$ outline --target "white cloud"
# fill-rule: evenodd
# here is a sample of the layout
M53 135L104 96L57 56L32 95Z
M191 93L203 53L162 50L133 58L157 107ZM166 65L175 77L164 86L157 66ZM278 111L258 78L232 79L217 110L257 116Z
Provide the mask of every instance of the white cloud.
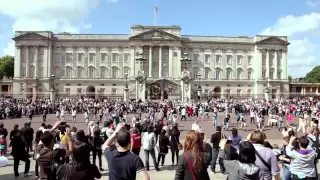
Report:
M19 0L12 0L8 1L1 2L0 10L0 14L13 19L13 23L12 28L13 31L22 30L26 31L39 30L49 30L55 32L65 32L78 33L83 26L82 21L87 18L91 10L99 5L100 1L101 0L44 0L46 1L34 0L23 1ZM13 54L13 45L14 45L11 41L4 50L5 54Z
M88 29L92 28L92 25L90 24L84 24L83 27L84 29Z
M303 76L315 66L318 64L320 56L317 53L317 49L320 49L319 45L314 42L314 36L315 32L320 30L320 13L313 12L301 16L297 16L289 15L278 19L276 23L272 26L265 29L261 34L269 35L288 36L290 40L290 44L288 50L288 66L289 70L288 74L295 77L299 77ZM295 38L300 37L302 38Z
M316 7L320 5L320 0L307 0L306 3L308 6L312 7Z

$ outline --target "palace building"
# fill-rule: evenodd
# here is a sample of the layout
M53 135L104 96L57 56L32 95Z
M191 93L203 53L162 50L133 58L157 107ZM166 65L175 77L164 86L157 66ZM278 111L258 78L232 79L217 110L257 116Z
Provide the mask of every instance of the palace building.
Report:
M137 77L140 70L144 71L145 81L145 99L181 99L181 92L183 88L181 82L182 74L184 70L188 71L190 76L191 98L197 97L199 91L200 97L243 98L262 98L267 88L271 98L287 97L289 93L288 68L288 38L283 36L265 36L257 35L253 37L240 36L236 37L206 36L182 35L180 26L152 26L132 25L130 34L79 34L61 33L55 34L49 31L17 31L13 39L16 45L15 54L15 61L13 85L13 96L18 97L49 97L51 92L60 97L78 97L87 95L112 97L121 99L124 95L124 91L127 83L129 99L137 99ZM137 61L139 55L144 57Z

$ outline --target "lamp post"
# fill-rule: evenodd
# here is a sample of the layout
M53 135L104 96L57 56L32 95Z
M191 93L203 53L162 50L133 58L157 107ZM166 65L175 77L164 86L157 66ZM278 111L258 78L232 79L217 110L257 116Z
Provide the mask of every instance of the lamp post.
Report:
M191 61L191 58L189 58L187 53L184 53L184 54L180 61L181 61L181 62L184 66L184 70L187 70L188 68L188 64L191 63L192 59Z
M51 84L50 95L50 100L53 101L55 99L54 95L55 91L55 75L52 74L50 77Z
M200 100L202 89L200 83L201 78L201 74L199 71L198 76L198 89L197 87L198 95L198 100Z
M269 95L270 91L269 87L265 86L265 89L263 90L265 99L268 101L269 99Z
M128 93L129 89L127 80L128 78L128 73L125 73L125 80L124 95L124 101L127 102L128 100Z

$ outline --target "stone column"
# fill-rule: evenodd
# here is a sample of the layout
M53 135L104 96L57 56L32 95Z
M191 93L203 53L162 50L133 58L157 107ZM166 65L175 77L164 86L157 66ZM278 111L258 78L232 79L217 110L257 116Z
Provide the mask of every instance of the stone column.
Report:
M129 89L130 88L126 87L124 89L124 101L127 102L128 101L129 93Z
M169 46L169 51L168 55L169 59L168 71L169 71L168 75L170 75L167 77L172 77L173 75L173 71L172 73L173 69L173 64L172 60L173 56L173 47Z
M47 70L48 73L48 77L50 78L52 74L52 67L51 69L52 63L52 44L49 44L48 49L48 54L47 63L48 67L47 65L48 71Z
M269 78L269 71L270 70L269 63L269 50L266 50L266 78Z
M83 59L84 63L83 61L84 65L84 71L83 74L84 72L84 76L86 79L89 75L88 65L89 63L89 49L86 47L84 50L84 61Z
M318 95L319 91L317 86L316 89L316 95Z
M149 78L152 78L152 46L149 46L149 73L148 74Z
M277 64L278 60L278 52L279 51L275 50L274 57L274 69L275 73L274 77L275 75L274 79L278 79L278 62Z
M163 67L162 58L162 46L160 46L159 49L159 78L163 77L162 76L162 65Z
M35 60L35 78L38 78L39 68L38 60L39 56L39 46L34 47L36 48L36 52L35 57L36 55Z
M21 69L21 46L16 46L15 49L14 65L14 77L21 78L21 71L20 73Z
M30 47L28 46L24 47L26 48L26 77L29 77L29 72L30 68L29 70L30 66Z
M95 63L96 67L96 72L95 77L98 78L100 77L100 72L101 74L100 69L101 71L100 66L100 56L101 58L100 51L100 47L96 47ZM121 65L120 67L122 67Z
M287 50L282 50L282 61L281 59L282 65L282 75L283 75L282 79L288 79L287 70L288 69L287 62Z
M303 97L304 93L304 87L302 87L301 90L301 94Z
M135 75L136 68L135 65L136 64L135 61L135 46L131 46L130 53L130 69L131 67L130 74L127 76L132 77L136 76Z

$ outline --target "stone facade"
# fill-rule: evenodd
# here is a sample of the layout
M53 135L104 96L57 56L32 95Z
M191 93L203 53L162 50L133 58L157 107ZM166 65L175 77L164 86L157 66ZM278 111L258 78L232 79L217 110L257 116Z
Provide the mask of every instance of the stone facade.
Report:
M51 87L57 96L78 96L87 95L89 86L96 96L110 96L122 99L126 81L128 85L130 99L135 99L137 94L136 77L139 70L143 70L146 77L146 83L145 94L146 98L157 99L162 98L177 99L181 98L181 75L184 70L190 71L192 97L197 96L197 85L201 85L201 97L217 96L224 97L237 97L241 98L248 97L259 98L264 96L263 90L268 87L273 97L288 96L289 88L287 69L287 53L289 43L287 37L280 36L230 37L181 35L179 26L149 26L133 25L131 29L131 34L75 34L63 33L57 34L47 31L16 31L14 39L16 47L15 56L15 70L13 84L13 96L23 97L28 96L38 97L43 96L48 98ZM146 62L136 61L137 55L142 52ZM185 55L192 60L189 64L180 61Z

